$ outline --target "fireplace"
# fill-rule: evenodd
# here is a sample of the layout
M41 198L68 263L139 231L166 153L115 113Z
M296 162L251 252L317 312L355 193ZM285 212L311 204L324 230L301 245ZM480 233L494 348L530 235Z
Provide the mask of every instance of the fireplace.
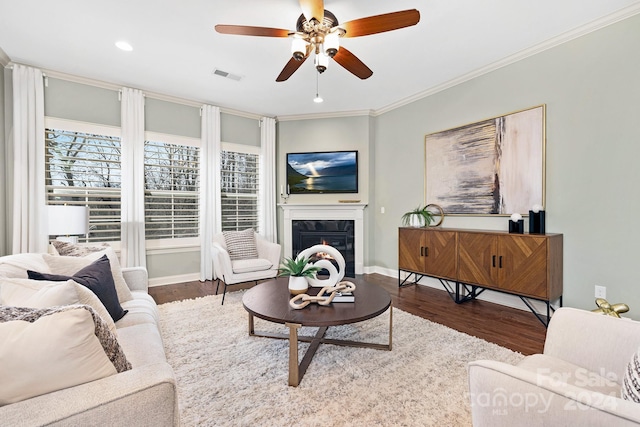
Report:
M345 260L345 277L355 277L355 250L354 241L355 237L353 220L294 220L292 223L292 255L295 257L303 250L312 246L321 244L332 246L340 252ZM325 271L319 274L328 273ZM328 259L333 262L330 257Z
M353 232L350 242L346 242L347 237L336 236L333 230L322 230L331 234L326 234L325 240L332 246L349 245L353 248L353 273L349 272L348 275L357 275L364 274L364 210L367 205L363 203L324 203L320 204L302 203L284 203L279 205L284 214L283 245L283 257L294 257L293 244L294 246L293 227L294 221L336 221L343 223L348 221L351 225ZM307 245L297 251L323 242L314 239L312 244ZM348 254L343 253L346 263ZM304 237L310 239L309 234ZM311 239L306 241L311 243Z

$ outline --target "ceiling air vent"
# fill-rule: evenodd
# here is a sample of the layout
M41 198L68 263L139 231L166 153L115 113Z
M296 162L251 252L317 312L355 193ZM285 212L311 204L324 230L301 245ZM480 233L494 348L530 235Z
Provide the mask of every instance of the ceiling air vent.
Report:
M230 73L216 68L216 69L213 70L213 74L222 77L230 79L236 81L240 81L242 78L242 76L235 74Z

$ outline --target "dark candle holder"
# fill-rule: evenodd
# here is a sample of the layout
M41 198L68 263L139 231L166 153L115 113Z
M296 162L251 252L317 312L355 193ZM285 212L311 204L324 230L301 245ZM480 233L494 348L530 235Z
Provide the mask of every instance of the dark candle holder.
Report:
M536 212L529 210L529 233L534 234L545 234L545 211L539 210L541 211Z
M525 220L521 219L517 221L509 220L509 233L522 234L524 233L524 221Z

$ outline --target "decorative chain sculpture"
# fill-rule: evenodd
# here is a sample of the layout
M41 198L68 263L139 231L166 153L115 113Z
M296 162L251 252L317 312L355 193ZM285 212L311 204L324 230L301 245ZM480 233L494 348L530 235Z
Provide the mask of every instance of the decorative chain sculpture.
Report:
M295 309L301 309L312 303L317 303L324 306L329 305L333 300L337 293L346 292L352 292L356 287L354 283L347 281L343 281L332 287L326 286L322 288L316 296L311 296L307 294L298 294L290 300L290 306Z
M596 298L595 302L598 308L592 311L597 313L601 313L607 315L620 318L620 313L624 313L629 311L629 307L627 304L621 303L611 305L608 301L602 298Z

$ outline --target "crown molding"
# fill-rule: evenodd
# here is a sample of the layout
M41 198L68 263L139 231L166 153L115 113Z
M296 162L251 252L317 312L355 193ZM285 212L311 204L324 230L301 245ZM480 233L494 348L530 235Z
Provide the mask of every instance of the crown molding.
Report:
M0 48L0 66L5 67L7 67L11 62L11 60L7 54Z
M456 78L443 83L374 111L372 116L377 116L414 102L421 99L458 85L527 58L598 30L631 17L640 13L640 2L634 5L629 6L611 14L561 34L553 38L521 51L488 65Z
M48 77L64 80L68 81L115 91L121 90L123 86L127 86L75 75L47 69L42 69L43 73ZM210 102L199 100L191 100L170 95L148 91L141 89L146 97L173 103L199 108L206 104L210 104ZM224 107L220 107L221 112L228 114L258 120L265 116Z
M315 119L319 119L336 118L345 117L368 116L373 116L373 110L355 110L353 111L335 112L311 114L295 115L277 116L276 119L281 122L284 121L306 120Z

